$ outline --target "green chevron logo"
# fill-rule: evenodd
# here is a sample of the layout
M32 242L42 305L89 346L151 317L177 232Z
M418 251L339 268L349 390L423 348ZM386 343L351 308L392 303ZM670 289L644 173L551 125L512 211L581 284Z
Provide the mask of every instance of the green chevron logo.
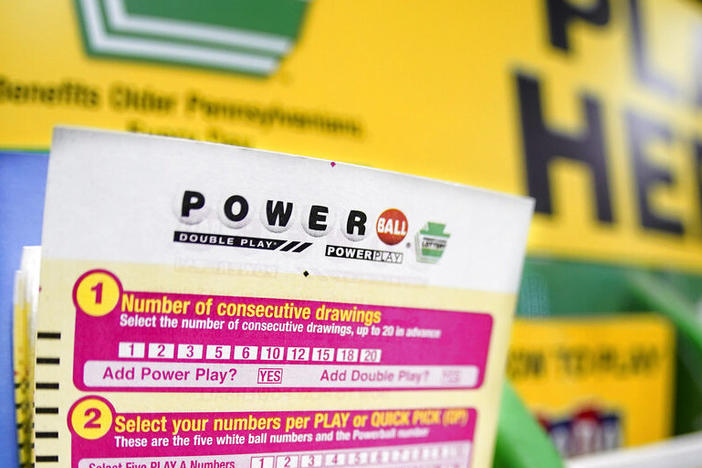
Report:
M75 0L87 54L94 56L167 63L266 76L276 72L282 59L292 50L297 39L309 2L302 0L159 0Z
M444 232L446 225L434 222L427 222L423 228L416 234L415 241L417 260L423 263L437 263L441 258L445 250L450 234Z

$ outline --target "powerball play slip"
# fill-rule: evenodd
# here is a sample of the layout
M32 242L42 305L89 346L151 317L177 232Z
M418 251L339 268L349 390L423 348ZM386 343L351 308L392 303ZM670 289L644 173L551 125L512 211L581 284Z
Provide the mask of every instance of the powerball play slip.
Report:
M505 358L532 208L531 200L458 185L335 162L200 142L113 132L57 128L52 142L44 219L38 327L36 339L35 459L37 467L129 468L477 467L488 468L493 448Z

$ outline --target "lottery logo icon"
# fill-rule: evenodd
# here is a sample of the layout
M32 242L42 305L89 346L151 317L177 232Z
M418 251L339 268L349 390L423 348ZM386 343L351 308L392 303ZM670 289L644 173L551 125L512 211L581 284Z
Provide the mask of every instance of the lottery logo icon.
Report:
M445 250L450 234L444 232L446 225L434 222L427 222L421 230L416 234L415 238L416 252L418 261L424 263L437 263L441 258Z
M88 54L99 57L128 59L214 69L249 74L267 76L275 73L296 44L310 1L273 0L264 2L234 2L226 0L209 0L205 9L199 2L166 2L155 0L141 0L137 2L122 0L75 0L84 43Z

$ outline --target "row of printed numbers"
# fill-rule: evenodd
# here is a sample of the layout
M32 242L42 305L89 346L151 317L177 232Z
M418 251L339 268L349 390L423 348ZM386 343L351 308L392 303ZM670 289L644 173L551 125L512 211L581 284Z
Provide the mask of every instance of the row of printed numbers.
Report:
M237 360L288 361L347 362L379 363L383 352L379 349L334 348L283 347L269 346L240 346L189 344L154 343L126 342L120 342L118 346L118 357L137 359L147 357L151 359L191 359L228 360L232 359Z
M433 447L393 450L385 450L360 452L293 455L267 456L252 457L250 468L310 468L325 467L358 466L374 464L421 462L431 462L455 458L463 455L458 447L453 446Z

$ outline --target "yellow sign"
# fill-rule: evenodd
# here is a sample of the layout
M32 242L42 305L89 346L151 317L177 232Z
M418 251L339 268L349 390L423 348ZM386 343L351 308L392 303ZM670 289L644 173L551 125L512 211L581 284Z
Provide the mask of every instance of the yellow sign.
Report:
M31 0L0 5L0 36L5 45L0 52L0 149L47 149L53 125L60 123L165 134L329 158L422 175L536 197L536 214L529 251L702 270L702 137L698 115L702 101L701 9L692 1L617 0L488 2L391 0L381 2L358 0L301 2L286 0L209 2L206 9L186 1L87 0L63 1Z
M567 457L653 442L670 436L673 393L674 339L672 326L663 318L645 315L629 315L615 318L526 320L515 320L507 366L507 375L523 399L551 436L560 452Z

